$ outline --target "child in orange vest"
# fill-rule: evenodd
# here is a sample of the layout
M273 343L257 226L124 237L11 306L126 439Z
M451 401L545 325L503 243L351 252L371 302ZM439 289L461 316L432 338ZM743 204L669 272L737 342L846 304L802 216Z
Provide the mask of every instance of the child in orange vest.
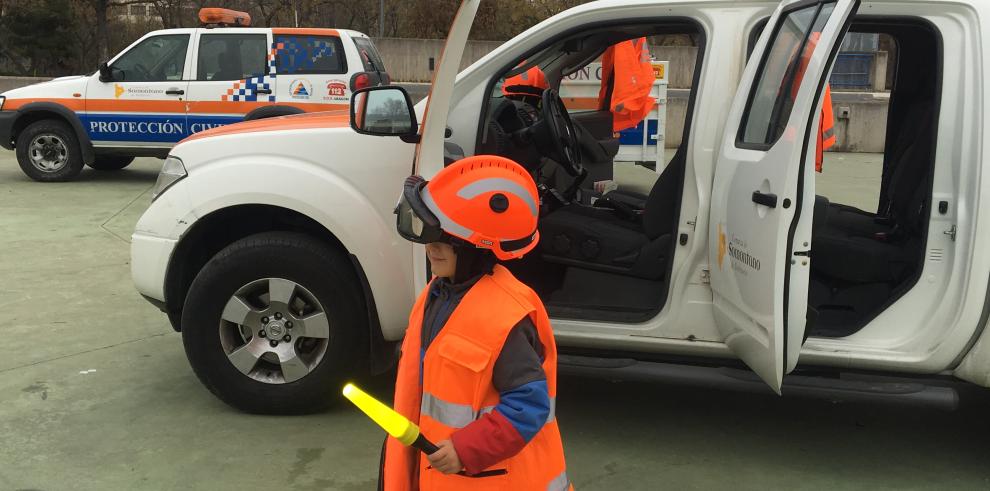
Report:
M461 490L482 484L487 489L572 489L566 475L563 451L554 411L556 392L556 348L546 312L537 295L497 262L517 258L534 248L539 238L536 228L539 200L534 181L520 165L499 156L476 156L453 163L428 183L417 176L408 179L397 209L397 230L406 239L425 244L434 279L422 292L411 315L400 358L394 408L420 426L422 435L436 442L440 450L425 456L390 437L386 442L381 485L384 490Z

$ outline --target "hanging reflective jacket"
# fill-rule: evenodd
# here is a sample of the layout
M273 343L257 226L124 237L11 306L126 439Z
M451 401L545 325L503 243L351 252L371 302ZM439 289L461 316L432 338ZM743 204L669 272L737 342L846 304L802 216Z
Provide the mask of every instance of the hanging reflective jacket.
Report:
M427 349L422 364L422 386L420 386L420 366L421 332L428 286L419 297L411 313L399 363L394 405L396 410L420 426L421 433L433 442L450 439L452 434L476 420L499 404L499 394L492 382L494 364L509 333L527 315L536 327L538 337L544 348L543 366L551 402L547 422L520 452L473 477L460 474L444 474L430 467L426 456L390 437L386 441L382 486L385 491L536 490L564 491L573 489L567 478L562 444L554 412L556 389L556 347L547 314L535 293L516 279L506 268L497 265L492 274L482 277L465 295L438 335Z
M816 143L816 155L815 168L818 173L822 172L823 164L823 153L834 146L836 142L834 127L834 117L831 94L830 85L826 82L823 98L818 136ZM815 48L821 36L821 32L814 32L809 37L808 42L802 55L791 89L791 99L795 98Z
M834 129L834 114L832 104L831 92L829 84L826 84L823 98L820 123L818 137L816 144L816 172L822 172L823 156L823 152L833 147L836 142L836 137Z
M645 37L622 42L608 48L602 57L602 81L599 97L599 108L607 107L613 114L613 131L617 132L629 128L633 128L643 121L656 104L656 100L650 96L655 77ZM609 98L609 86L612 79L611 93Z
M507 79L503 82L502 89L503 94L507 96L517 95L528 96L539 96L549 85L543 72L537 65L523 72Z

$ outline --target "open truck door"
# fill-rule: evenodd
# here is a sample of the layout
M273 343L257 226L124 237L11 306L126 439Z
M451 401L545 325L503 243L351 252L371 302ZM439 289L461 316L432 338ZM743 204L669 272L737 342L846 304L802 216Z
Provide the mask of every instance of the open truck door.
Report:
M783 376L796 366L808 317L808 297L812 219L815 199L814 176L815 142L820 116L819 107L827 75L841 41L859 4L858 0L784 0L769 21L743 74L727 120L715 172L710 220L710 260L714 310L717 323L728 347L779 394Z
M446 41L428 94L412 169L412 174L419 174L428 180L444 167L443 152L448 117L454 85L468 37L481 0L462 0L459 8L454 18ZM429 280L427 265L425 246L413 243L414 291L419 291Z

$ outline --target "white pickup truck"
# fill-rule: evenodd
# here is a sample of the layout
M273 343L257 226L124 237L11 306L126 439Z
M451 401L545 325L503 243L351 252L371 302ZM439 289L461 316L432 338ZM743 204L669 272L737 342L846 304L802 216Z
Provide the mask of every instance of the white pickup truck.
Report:
M458 156L488 153L512 157L531 170L542 191L540 245L526 258L507 265L544 298L567 367L675 377L686 383L725 386L763 382L776 392L824 391L834 396L898 398L954 402L955 393L940 384L953 377L990 387L990 288L990 200L982 199L990 178L983 170L990 63L981 57L990 37L990 4L975 0L801 0L740 2L728 0L601 0L570 9L520 34L462 72L456 72L478 0L463 1L428 100L412 108L400 88L380 87L355 94L355 115L320 113L249 122L199 133L174 147L161 172L152 204L137 224L132 247L133 278L139 291L166 312L183 339L190 363L205 385L228 404L252 412L293 413L317 410L334 401L340 381L364 369L386 366L403 334L412 302L429 277L423 249L398 237L392 212L404 178L413 170L428 178ZM557 88L562 78L596 60L610 46L628 39L672 34L687 36L697 44L695 71L680 145L641 202L608 195L589 204L586 174L613 167L611 115L604 107L562 114ZM894 43L885 146L876 209L861 209L816 194L815 149L824 87L845 32L886 35ZM538 65L552 88L534 97L505 96L501 81Z

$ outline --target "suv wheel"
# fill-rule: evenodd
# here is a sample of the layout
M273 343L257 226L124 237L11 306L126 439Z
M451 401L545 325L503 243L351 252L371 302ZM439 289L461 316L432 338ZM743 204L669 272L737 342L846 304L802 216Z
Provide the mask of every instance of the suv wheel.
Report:
M238 241L224 249L211 259L194 279L185 301L181 321L183 345L194 372L211 392L231 406L248 412L270 414L300 414L323 410L339 399L341 384L357 373L358 363L368 354L366 313L360 284L346 256L303 234L275 232L255 235Z
M30 124L18 135L16 143L16 157L23 172L34 180L44 182L69 181L78 175L84 166L78 140L74 132L65 122L57 120L42 120Z
M87 165L95 170L106 171L113 171L122 169L128 166L134 161L135 157L131 156L120 156L104 155L102 156L96 156L95 161Z

